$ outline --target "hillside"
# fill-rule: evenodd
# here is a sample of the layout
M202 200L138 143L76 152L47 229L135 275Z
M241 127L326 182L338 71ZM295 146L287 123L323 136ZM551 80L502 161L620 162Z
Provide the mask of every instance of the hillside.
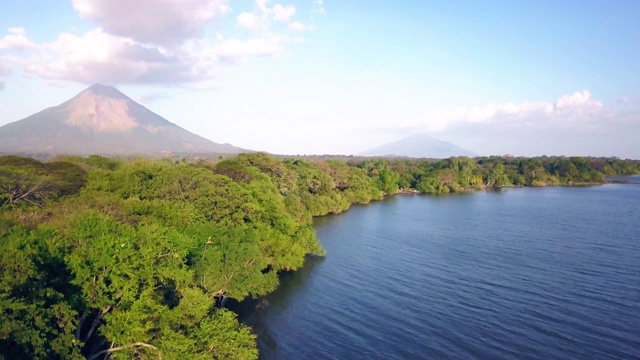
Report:
M416 134L409 137L378 147L365 151L359 154L363 156L397 156L417 158L448 158L454 156L463 156L476 157L474 153L450 143L433 138L425 134Z
M72 154L137 155L185 153L235 154L248 151L228 144L219 144L192 133L172 123L129 98L113 87L100 84L95 84L63 104L49 108L18 121L0 127L0 153L19 154Z

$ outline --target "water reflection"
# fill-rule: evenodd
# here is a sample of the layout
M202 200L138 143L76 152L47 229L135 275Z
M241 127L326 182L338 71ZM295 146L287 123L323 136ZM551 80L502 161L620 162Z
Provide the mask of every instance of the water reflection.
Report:
M265 296L255 299L251 298L247 298L239 302L231 298L225 306L238 314L239 321L253 328L253 332L258 335L258 344L261 349L268 348L272 351L277 352L278 345L268 326L270 318L276 317L280 311L288 308L296 300L296 295L310 285L308 280L310 276L321 263L325 261L325 257L312 256L308 256L305 260L304 266L296 271L287 271L279 274L280 284L275 291Z
M606 185L592 187L503 189L497 192L484 191L458 196L399 196L365 206L356 206L345 214L315 219L314 227L328 254L322 258L308 258L304 267L297 272L282 274L280 288L263 298L236 303L231 306L257 335L261 359L330 359L373 358L396 359L419 358L484 359L504 358L537 359L640 358L640 334L635 324L640 323L640 314L637 310L637 286L640 282L640 250L638 246L640 193L637 185Z
M629 176L621 176L605 177L605 181L616 182L634 184L640 184L640 175L631 175Z

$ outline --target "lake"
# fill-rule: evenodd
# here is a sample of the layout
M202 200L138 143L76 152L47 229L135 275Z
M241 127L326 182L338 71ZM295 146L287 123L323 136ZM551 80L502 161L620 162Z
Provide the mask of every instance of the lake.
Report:
M263 299L235 304L242 321L252 326L258 334L261 359L640 359L640 185L604 185L591 187L525 188L442 196L405 195L392 197L366 206L356 206L343 214L315 219L314 226L327 253L325 257L308 259L300 271L283 274L279 289Z

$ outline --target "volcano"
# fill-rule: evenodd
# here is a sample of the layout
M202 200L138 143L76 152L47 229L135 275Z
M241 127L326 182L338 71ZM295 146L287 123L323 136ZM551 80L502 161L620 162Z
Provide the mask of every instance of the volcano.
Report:
M190 132L167 120L129 98L114 87L98 84L94 84L66 102L46 109L21 120L0 127L0 153L23 154L46 154L50 155L63 154L86 155L94 154L109 155L223 154L234 154L250 151L227 144L216 143Z
M402 157L423 158L433 158L438 159L459 156L476 157L475 153L457 146L451 143L436 139L422 133L420 134L415 134L409 137L372 149L366 151L358 154L364 156L393 157L398 156Z

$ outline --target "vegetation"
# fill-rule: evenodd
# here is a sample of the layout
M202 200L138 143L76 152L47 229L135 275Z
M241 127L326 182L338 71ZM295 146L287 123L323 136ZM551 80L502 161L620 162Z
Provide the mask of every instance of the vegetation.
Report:
M279 271L299 269L308 254L324 254L311 226L312 217L344 211L352 204L363 204L397 192L409 190L437 194L493 187L567 185L603 182L604 176L640 173L640 162L620 159L547 157L537 158L452 158L444 160L362 159L330 160L280 159L257 153L211 162L195 162L139 159L124 161L97 156L58 158L46 163L15 156L0 157L0 358L94 359L117 358L257 359L255 335L222 306L225 298L259 297L277 288Z

